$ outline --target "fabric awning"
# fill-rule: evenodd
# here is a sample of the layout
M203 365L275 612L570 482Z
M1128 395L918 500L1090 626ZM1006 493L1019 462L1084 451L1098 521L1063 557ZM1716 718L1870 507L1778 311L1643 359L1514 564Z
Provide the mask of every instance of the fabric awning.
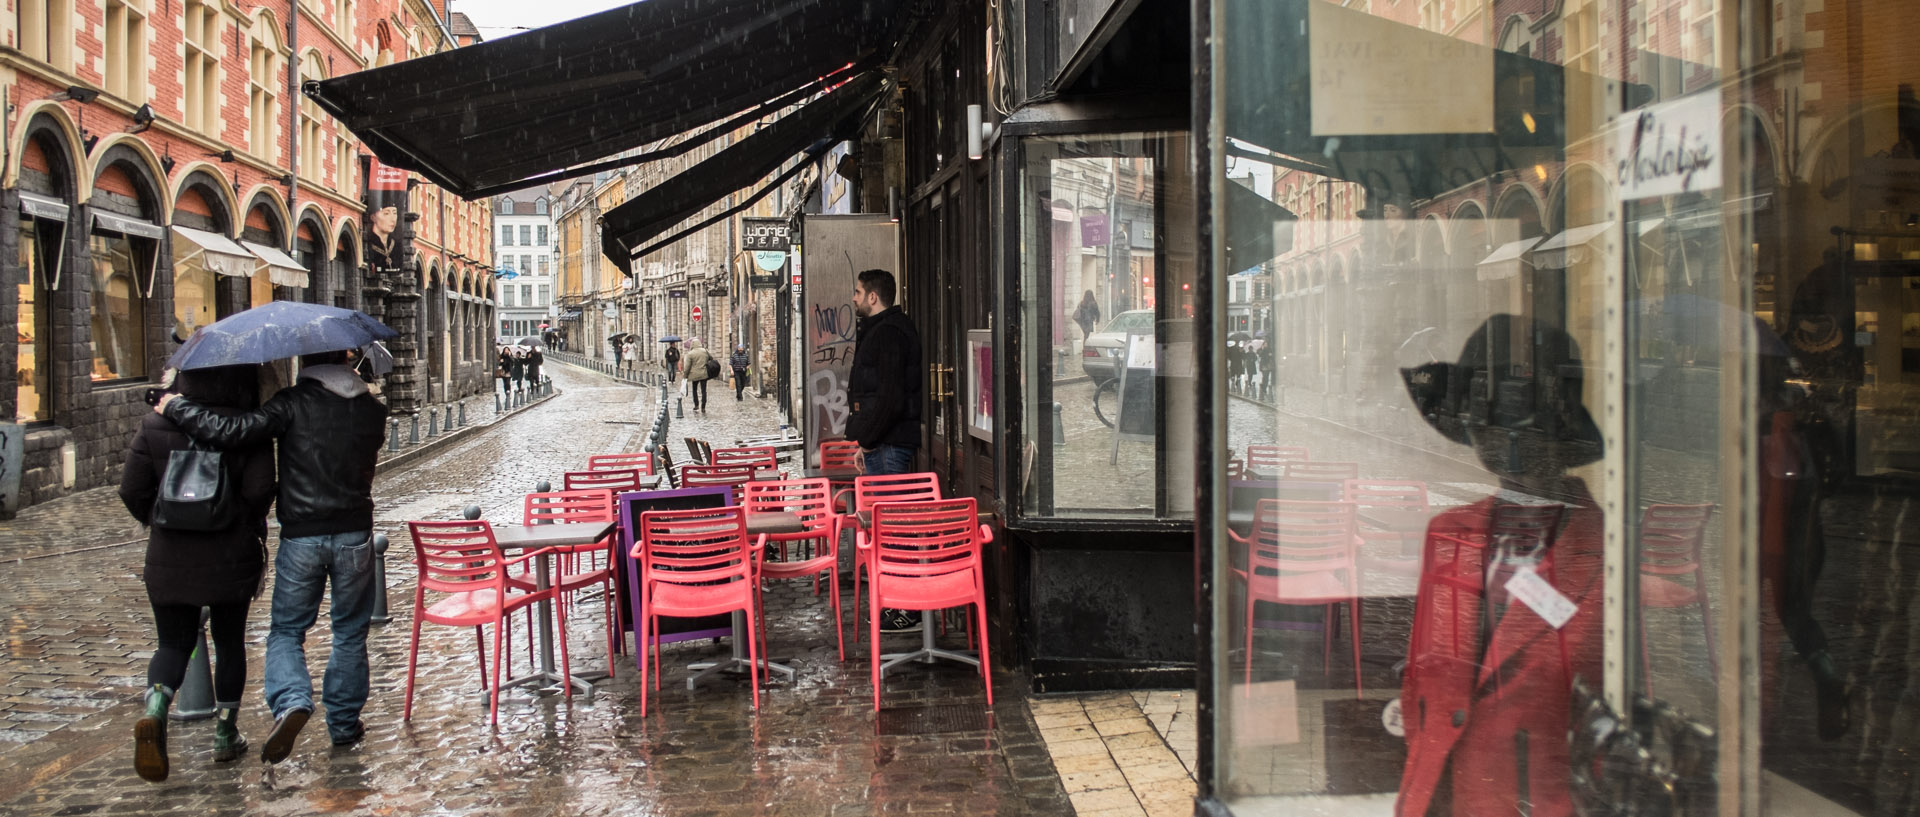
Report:
M1294 213L1238 183L1229 182L1226 187L1227 222L1225 256L1227 270L1242 270L1255 267L1291 250L1293 241L1293 227L1298 218Z
M825 77L876 61L896 37L907 3L866 0L648 0L545 28L305 85L307 95L366 142L384 163L421 172L433 182L468 199L555 179L555 171L625 151L746 112L757 118L768 103L790 104L788 93L822 86Z
M838 143L853 136L885 86L884 76L876 70L860 75L705 160L666 179L607 212L602 219L602 243L606 256L623 271L629 271L634 257L649 251L647 243L724 197L749 187L780 168L802 152L814 160ZM767 191L766 187L735 205L744 209Z
M307 287L309 282L306 270L300 266L299 262L277 248L248 241L240 241L241 245L258 260L256 272L260 266L264 268L273 284L277 286L300 288Z
M196 265L220 275L235 277L251 277L259 262L254 255L226 236L173 224L172 229L177 240L172 243L175 266Z
M1497 248L1477 264L1477 278L1482 281L1499 280L1517 276L1523 255L1542 239L1539 236L1506 243Z
M21 210L24 215L64 222L68 218L69 208L67 204L57 199L20 190L19 194Z
M1536 268L1562 269L1586 260L1590 254L1589 243L1602 236L1615 225L1613 221L1570 228L1539 243L1532 251L1532 261Z
M152 222L95 209L92 213L93 229L115 232L156 240L165 237L165 228Z

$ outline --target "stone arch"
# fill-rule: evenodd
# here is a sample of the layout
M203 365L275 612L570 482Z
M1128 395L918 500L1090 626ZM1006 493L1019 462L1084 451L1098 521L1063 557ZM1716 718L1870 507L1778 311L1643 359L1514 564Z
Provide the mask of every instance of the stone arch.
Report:
M264 228L279 239L278 249L285 250L293 221L284 197L277 186L262 183L249 189L243 199L247 203L242 211L245 215L241 223L240 232L244 233L256 213L261 213L268 226ZM257 229L262 229L257 225L253 225Z
M118 133L104 138L94 149L92 163L86 175L88 180L87 201L91 202L95 192L93 188L103 172L116 165L124 168L137 186L142 187L141 194L151 199L142 205L151 209L148 215L155 223L163 223L172 208L172 193L162 181L166 176L158 158L146 142L134 134Z
M186 200L190 190L210 212L205 216L211 218L222 234L231 237L237 235L238 204L231 186L218 165L206 162L194 162L183 167L174 186L174 200L173 219L177 220L181 201Z
M78 147L83 143L77 127L62 105L43 100L22 106L16 121L27 123L13 134L7 147L9 160L4 170L4 187L20 187L20 174L30 142L38 142L50 161L59 160L67 177L67 190L61 198L69 202L86 200L91 194L91 176L84 176L79 170L88 167L86 157Z
M338 287L333 294L333 305L350 308L362 308L361 289L364 279L360 270L360 251L357 231L354 219L343 217L335 223L332 262Z
M1494 204L1494 246L1510 241L1542 235L1546 227L1543 218L1543 206L1537 193L1523 182L1510 185L1500 193ZM1503 225L1508 220L1514 221L1513 225ZM1507 232L1514 233L1508 237Z
M316 245L316 250L323 257L331 257L334 253L334 237L329 228L329 221L325 212L317 203L307 202L301 206L296 223L306 226L310 225L314 235L320 243Z

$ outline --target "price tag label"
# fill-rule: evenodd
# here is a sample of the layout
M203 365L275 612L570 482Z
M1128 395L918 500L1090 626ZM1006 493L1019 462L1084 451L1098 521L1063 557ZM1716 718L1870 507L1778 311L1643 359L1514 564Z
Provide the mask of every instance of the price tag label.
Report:
M1577 605L1540 576L1531 566L1518 569L1505 586L1506 591L1527 606L1556 630L1562 628L1577 610Z

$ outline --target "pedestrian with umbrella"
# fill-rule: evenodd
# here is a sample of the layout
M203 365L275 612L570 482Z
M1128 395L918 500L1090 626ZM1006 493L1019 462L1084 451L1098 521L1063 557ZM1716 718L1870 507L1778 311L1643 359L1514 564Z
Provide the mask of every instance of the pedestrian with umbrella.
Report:
M169 777L167 737L169 704L184 680L202 625L202 608L207 609L215 657L214 690L215 705L214 758L217 763L235 760L246 747L236 723L246 679L245 633L250 602L257 596L266 564L267 513L276 488L272 445L260 443L224 452L221 465L229 479L228 520L214 529L190 529L156 522L154 509L174 453L190 450L191 442L178 426L160 415L145 417L128 451L118 494L127 508L149 531L142 576L153 611L157 645L148 662L145 712L135 723L135 771L143 779L157 783ZM234 416L258 405L258 366L247 365L168 373L164 389L183 394L220 416Z
M668 344L663 354L665 368L668 375L668 383L674 382L677 376L679 364L682 356L677 344L681 339L676 335L667 335L660 339Z
M226 451L276 440L280 471L276 501L281 528L265 662L264 693L276 721L262 748L262 759L271 764L285 760L315 707L303 644L330 586L332 646L321 694L332 744L349 747L362 739L366 730L360 716L371 688L365 642L376 595L385 589L374 586L372 483L389 412L348 364L349 352L398 334L364 313L314 304L275 301L202 327L169 361L182 370L301 357L297 381L251 412L226 417L187 396L164 394L154 409L196 441Z
M624 366L625 354L631 347L626 342L625 334L617 334L610 337L609 341L615 360L615 368L617 372Z
M508 346L502 344L498 349L495 377L499 380L502 396L511 396L511 376L512 358Z

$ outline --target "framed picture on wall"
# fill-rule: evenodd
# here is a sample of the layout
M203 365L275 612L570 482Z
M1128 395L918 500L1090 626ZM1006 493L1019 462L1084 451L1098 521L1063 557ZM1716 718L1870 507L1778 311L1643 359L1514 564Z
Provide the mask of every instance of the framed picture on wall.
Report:
M993 347L990 329L976 329L967 331L966 377L964 383L966 401L966 420L969 433L974 437L991 440L993 432L994 392Z

